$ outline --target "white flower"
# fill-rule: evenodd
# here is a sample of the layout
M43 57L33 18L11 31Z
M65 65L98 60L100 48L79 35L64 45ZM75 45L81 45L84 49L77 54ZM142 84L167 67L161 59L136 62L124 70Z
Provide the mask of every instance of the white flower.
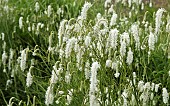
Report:
M32 31L35 31L35 24L33 22L32 27Z
M112 26L116 24L117 17L118 17L116 13L113 13L112 18L111 16L110 26Z
M12 60L9 58L8 63L8 70L12 71L11 70ZM11 76L14 76L12 74L11 72Z
M126 52L126 43L124 39L122 43L121 41L120 54L123 58L124 57Z
M9 78L6 82L6 91L7 89L7 88L14 82L10 79Z
M143 81L139 81L138 84L138 86L139 92L143 92L144 86L144 82Z
M50 84L54 84L57 83L58 78L57 73L58 75L57 71L53 70L52 69L51 81L50 79Z
M123 106L127 106L128 102L127 100L128 96L128 93L126 89L125 89L122 94L121 97L122 95L123 101Z
M6 62L8 57L6 52L4 50L2 56L2 61L3 65L6 65Z
M91 42L91 37L90 36L86 36L85 39L85 41L84 42L86 47L89 47Z
M36 2L35 7L35 11L38 12L40 8L39 4L40 3Z
M58 100L56 100L55 103L58 104L61 102Z
M44 26L43 22L42 24L41 22L40 28L43 28Z
M53 37L52 39L53 34L50 34L49 39L49 48L53 47L52 46L52 41Z
M150 7L152 7L152 1L150 1L149 6Z
M54 84L58 82L57 81L59 80L59 78L60 73L62 73L62 68L58 68L56 67L57 63L57 61L53 67L52 73L50 81L50 84Z
M106 0L105 2L105 6L104 4L105 8L106 8L109 6L107 5L111 3L111 0Z
M148 94L151 92L145 91L140 95L140 101L144 102L142 104L142 106L147 106L147 105L149 98L150 95Z
M52 9L51 5L48 5L47 14L48 17L50 17L52 10Z
M122 0L122 3L125 7L127 3L127 0Z
M102 17L101 13L98 13L96 17L97 21L101 19Z
M143 3L142 0L139 0L139 4L141 5Z
M58 32L59 45L60 47L62 43L62 36L65 32L65 25L67 21L68 20L63 20L60 22L60 26Z
M141 10L144 10L144 3L142 1Z
M65 78L65 82L69 84L70 84L71 76L70 72L68 71L66 71Z
M136 83L136 72L133 72L133 81L135 85Z
M34 60L36 59L31 59L31 66L34 66L36 61Z
M155 83L152 83L151 86L151 90L153 91L155 87Z
M117 72L113 75L117 78L121 75L119 74L121 73Z
M98 62L93 62L91 69L91 73L90 82L90 90L89 94L90 98L90 106L94 106L94 105L96 102L95 92L97 87L97 71L99 67L100 69L100 66Z
M64 94L64 91L59 91L58 94L60 95Z
M69 105L70 104L72 99L72 95L73 89L69 90L68 91L67 100L66 105Z
M59 57L62 58L64 54L64 50L60 49L59 52Z
M158 92L158 90L160 83L159 84L155 84L155 92Z
M54 96L53 92L53 88L51 84L47 89L45 96L45 104L48 106L51 104L53 104Z
M118 62L112 62L112 69L117 70L118 66Z
M169 94L166 88L164 88L162 89L163 93L162 94L163 98L163 102L166 104L168 104L169 98Z
M150 99L153 100L154 96L154 95L153 91L150 96Z
M33 67L34 66L31 66L28 73L27 74L26 82L26 86L29 87L32 85L33 81L32 74L31 76L31 71Z
M87 2L86 1L83 7L82 6L81 15L81 19L86 19L87 15L87 12L92 5L91 3Z
M136 49L138 49L140 48L140 41L139 36L138 32L139 34L138 28L139 28L138 24L134 23L136 24L133 24L131 27L131 31L133 32L131 32L134 38L136 45L135 43Z
M157 35L160 29L160 25L162 24L162 20L161 20L163 12L167 11L163 8L160 8L156 13L155 26L156 26L155 29L155 34Z
M84 46L80 46L82 47L78 48L78 51L76 57L77 61L76 59L77 63L77 66L81 72L82 70L82 63L81 65L82 58L84 54L85 48L84 50ZM79 47L79 46L78 45L78 47Z
M37 25L36 32L37 36L38 35L40 30L41 25L40 21Z
M85 78L88 79L90 78L90 68L89 70L90 66L90 63L88 62L86 62L85 67Z
M46 30L49 31L49 24L47 24Z
M110 45L114 50L115 50L117 46L117 42L118 36L119 31L116 29L111 29L109 33L109 35L107 39L107 45L108 49Z
M29 16L27 16L26 24L27 23L28 25L29 21Z
M106 67L110 68L112 65L112 61L110 60L106 60Z
M149 37L148 42L149 50L154 50L155 46L155 37L153 33L151 31Z
M131 1L137 5L139 5L139 0L133 0Z
M124 32L121 36L120 41L121 43L124 39L126 43L128 46L130 43L130 38L128 33L126 32Z
M166 32L170 32L170 16L168 14L167 19L167 23L166 28Z
M67 59L70 55L75 43L77 42L77 39L74 37L70 39L66 42L66 46L65 53Z
M136 100L134 94L132 94L131 99L132 103L131 101L132 106L135 106L136 104Z
M19 28L22 29L23 25L23 17L20 17L19 20Z
M133 61L133 51L132 53L131 48L129 48L129 50L127 54L127 60L126 61L128 65L131 65Z
M150 90L151 88L150 82L146 82L148 83L145 83L144 88L146 90Z
M81 30L82 25L83 27L83 18L82 20L81 16L78 16L77 20L77 24L76 22L74 26L74 31L76 32L80 32Z
M97 33L101 35L105 35L109 30L108 29L108 20L102 17L101 19L97 21L97 22L93 28L94 29L94 33ZM102 29L99 27L103 26L103 28ZM99 37L100 37L100 36L99 35Z
M127 98L128 96L127 90L125 89L122 94L122 98L123 97Z
M57 13L59 16L60 14L61 12L62 14L62 9L60 8L58 8Z
M91 95L90 98L90 106L99 106L96 99L95 95Z
M1 33L2 37L1 36L2 41L4 41L5 35L4 33Z
M136 72L133 72L133 78L134 78L138 77L136 76Z
M21 56L20 67L23 72L26 68L27 54L28 48L25 49L21 51Z
M132 0L128 0L128 5L130 8L132 4Z
M3 8L6 13L9 13L9 11L11 8L10 9L8 5L5 5L4 8Z
M75 41L73 50L77 53L80 51L82 50L80 50L80 46L77 41L76 43ZM76 57L77 57L77 56L76 55Z
M28 27L28 30L30 33L31 29L30 24Z
M3 72L6 73L6 68L5 69L4 67Z
M95 90L97 83L97 71L99 67L100 69L100 66L98 62L93 62L91 69L91 73L90 82L91 82L90 87L90 92L93 93L95 92Z
M133 17L132 16L132 12L130 10L129 14L129 18Z
M114 12L115 12L113 8L114 8L113 5L113 3L110 8L108 10L108 14L110 14Z
M2 46L2 47L5 52L6 44L6 43L5 40Z

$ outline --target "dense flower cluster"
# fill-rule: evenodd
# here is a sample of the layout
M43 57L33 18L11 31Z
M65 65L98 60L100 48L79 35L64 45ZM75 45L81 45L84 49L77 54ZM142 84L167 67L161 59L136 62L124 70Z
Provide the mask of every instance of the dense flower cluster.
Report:
M9 18L6 20L12 20L13 29L12 26L0 33L1 55L0 65L3 72L2 73L3 77L6 81L4 90L0 90L4 100L10 100L5 104L11 106L15 102L16 105L52 105L67 105L74 106L78 105L103 106L134 106L139 105L146 106L169 105L169 90L170 66L169 62L170 56L170 45L169 41L170 23L170 18L169 13L165 9L161 8L154 12L150 10L146 11L145 7L152 8L152 1L150 0L149 4L145 4L142 0L106 0L101 4L94 0L91 0L94 2L85 2L83 6L76 8L78 2L74 1L68 5L65 4L66 1L50 1L46 2L40 1L34 1L32 6L17 11L15 7L11 8L7 0L0 2L0 9L7 14L5 15L0 13L0 19L3 16ZM10 94L15 97L4 97L4 94L8 94L8 90L15 93ZM11 13L19 14L16 17L11 17ZM102 7L99 12L95 7ZM1 26L6 28L6 24ZM24 95L19 95L22 91ZM164 20L166 16L168 20ZM20 0L19 4L23 2ZM58 5L57 3L64 3ZM29 97L27 99L22 97ZM26 102L23 100L29 100ZM167 12L167 14L162 13Z

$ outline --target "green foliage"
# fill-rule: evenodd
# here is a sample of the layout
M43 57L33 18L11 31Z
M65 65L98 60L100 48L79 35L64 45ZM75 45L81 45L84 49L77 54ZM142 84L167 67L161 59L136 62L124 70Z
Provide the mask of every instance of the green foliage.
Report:
M116 3L112 2L114 11L117 15L116 25L111 26L109 25L113 13L108 13L110 7L106 8L104 6L104 0L87 0L86 2L91 2L92 6L87 13L87 19L82 20L77 18L81 15L81 11L85 1L81 0L10 0L7 2L0 0L0 25L0 33L4 33L6 39L2 40L2 35L0 38L1 51L0 60L0 68L1 72L0 77L0 105L21 106L44 106L46 99L45 95L48 87L52 86L54 97L54 102L52 106L65 106L66 104L70 106L86 106L90 105L90 100L89 95L91 80L86 78L86 69L89 70L91 76L91 67L92 63L97 61L101 65L97 73L97 85L98 91L94 92L98 102L101 106L108 105L123 105L124 98L122 95L124 91L128 91L128 96L127 100L129 105L133 105L131 96L134 95L135 99L135 105L142 105L143 102L140 98L143 93L139 91L138 82L141 81L158 84L161 83L159 90L156 92L149 90L150 93L154 93L154 97L155 105L165 105L162 101L162 88L167 88L169 94L170 89L169 82L170 75L167 74L170 72L170 59L168 58L170 50L170 41L169 32L166 32L166 25L168 22L166 19L169 14L168 11L163 14L162 21L164 22L160 29L158 40L154 45L155 47L153 51L149 49L148 39L150 32L154 32L156 26L155 22L157 7L150 7L146 4L144 10L141 10L141 5L137 5L133 2L134 9L127 4L125 5L120 2ZM129 66L127 63L127 53L123 57L120 52L122 43L121 36L125 32L129 33L130 38L130 42L125 51L128 52L130 46L133 53L133 61ZM109 31L115 28L119 30L116 49L106 47L108 41ZM131 27L134 23L139 25L139 41L141 45L138 50L136 47L135 40L131 31ZM73 47L68 57L65 56L68 43L70 38L75 38L78 47ZM68 21L63 26L65 31L62 35L62 44L60 45L59 31L60 29L61 23L64 19ZM22 57L21 55L24 50L26 51L26 67L24 71L21 69ZM52 70L62 71L56 74L58 79L57 82L51 84L52 74ZM27 85L27 81L26 80L28 71L30 72L34 81L29 88ZM117 67L107 67L105 62L109 59L116 63L117 61ZM86 47L84 39L88 36L91 37L90 47ZM4 65L3 61L3 52L7 53L7 59ZM22 16L23 28L19 27L19 21ZM39 9L36 13L35 6L37 1L39 4ZM147 105L153 105L153 100L149 99ZM51 5L51 13L48 17L48 9ZM101 13L101 19L97 20L97 14ZM14 53L12 59L10 59L11 51L12 49ZM108 26L100 25L100 22L108 24ZM78 26L79 31L75 31L77 24ZM4 6L8 6L9 9L5 10ZM120 75L116 77L117 70ZM82 57L78 62L78 56ZM137 73L135 78L133 72ZM148 25L146 28L145 26L148 21ZM95 29L96 25L99 31ZM89 66L86 66L88 61ZM31 65L34 68L30 69ZM64 55L61 56L62 51ZM103 32L107 29L106 33ZM70 78L69 82L66 81ZM69 103L69 98L71 99Z

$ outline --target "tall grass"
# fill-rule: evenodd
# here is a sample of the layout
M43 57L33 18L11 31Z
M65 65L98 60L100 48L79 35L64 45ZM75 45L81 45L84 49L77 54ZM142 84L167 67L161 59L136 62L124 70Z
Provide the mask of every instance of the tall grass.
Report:
M27 1L23 0L6 1L2 0L0 3L0 8L1 12L0 16L1 22L0 30L1 36L0 44L2 45L0 60L1 77L0 84L0 105L6 105L13 106L18 105L22 106L31 105L35 106L39 105L62 106L68 105L73 106L99 106L97 105L106 106L128 106L145 105L143 106L162 105L169 105L170 75L170 38L169 34L170 30L170 23L169 12L163 8L159 9L137 1L130 2L130 0L126 2L116 0L115 2L111 1L90 0L85 2L84 0L77 1L71 0L47 0L35 1L31 0Z

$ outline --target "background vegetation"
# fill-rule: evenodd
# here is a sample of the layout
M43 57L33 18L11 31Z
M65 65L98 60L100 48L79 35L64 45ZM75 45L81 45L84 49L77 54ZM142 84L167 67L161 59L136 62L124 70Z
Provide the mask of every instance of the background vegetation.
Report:
M126 5L124 5L120 2L116 4L112 1L114 11L117 13L118 17L116 24L108 28L110 30L116 28L119 30L119 36L125 32L129 32L131 45L130 46L133 52L133 62L129 67L126 62L126 57L119 59L121 42L118 42L117 50L111 50L110 58L109 53L105 53L107 38L110 32L107 32L101 40L102 47L101 51L97 49L97 44L100 38L96 37L97 34L92 31L97 22L96 17L99 12L101 16L110 21L112 14L106 13L110 7L104 8L105 0L86 0L86 2L91 2L92 6L87 13L87 19L83 23L83 27L80 32L76 32L71 29L69 35L69 40L73 37L79 38L80 35L84 40L88 33L91 37L94 44L91 43L92 47L86 48L81 60L82 69L77 68L77 63L76 52L72 52L70 57L68 59L64 57L60 59L60 49L58 35L60 26L63 19L70 21L70 24L74 25L78 22L77 17L80 16L82 8L85 3L85 0L38 0L40 1L32 0L0 0L0 29L1 37L0 44L2 48L0 50L0 94L0 105L3 106L7 105L12 106L45 106L45 94L50 83L51 75L55 65L58 68L62 68L63 71L59 77L59 81L54 86L54 101L53 106L56 106L58 101L61 101L57 104L60 106L68 105L73 106L83 106L90 105L89 100L90 80L86 79L85 72L86 64L88 61L90 65L88 70L91 70L91 67L94 60L100 62L100 68L97 74L98 83L97 87L99 90L96 96L99 100L100 105L123 105L124 97L121 96L125 89L129 92L128 95L134 94L135 96L136 105L141 105L142 101L140 98L141 92L138 91L138 82L142 80L146 83L148 82L161 85L158 92L150 91L154 93L154 97L155 105L169 105L162 102L162 88L166 88L169 94L170 88L169 84L170 82L170 77L169 73L170 69L170 58L168 58L170 50L170 39L169 32L166 32L166 25L168 22L167 18L169 14L170 6L168 1L162 2L154 1L153 6L149 8L149 3L145 0L145 6L144 10L141 10L141 5L133 4L135 9L134 10ZM155 43L155 50L151 51L151 55L148 56L149 47L148 46L148 37L150 33L149 26L153 28L150 29L153 31L155 27L155 14L159 7L164 7L167 11L162 15L162 20L164 23L160 28L160 34L157 43ZM139 23L139 33L141 46L146 46L144 50L137 51L135 48L135 43L130 30L132 23ZM116 70L106 66L106 62L109 58L114 61L121 61L118 67L120 74L119 78L114 77ZM26 49L27 54L26 67L23 72L20 66L22 50ZM26 78L31 66L33 66L31 73L33 77L33 84L29 87L26 86ZM64 80L69 69L69 73L71 81L68 83ZM23 17L23 27L19 28L19 21L20 17ZM148 23L147 29L144 24L142 24L145 16ZM137 77L136 80L136 86L133 82L134 77L132 72L135 72ZM39 9L36 13L35 6L36 2L39 2ZM49 6L52 8L50 16L47 15L47 11ZM7 56L5 63L3 63L3 58L4 50ZM127 97L128 104L132 105L131 102L132 96ZM79 39L79 45L84 47L84 41ZM68 103L68 94L72 98L70 103ZM63 49L65 49L67 43L63 42ZM148 104L152 105L154 104L151 99ZM59 91L63 91L63 94L58 94ZM131 12L131 16L129 19L129 12ZM102 25L99 29L104 29ZM52 48L48 49L50 44ZM11 59L11 50L13 54ZM31 31L27 30L31 27ZM88 32L92 32L91 36ZM131 86L130 81L133 83ZM84 27L87 30L83 30ZM4 35L4 41L3 38L3 33Z

